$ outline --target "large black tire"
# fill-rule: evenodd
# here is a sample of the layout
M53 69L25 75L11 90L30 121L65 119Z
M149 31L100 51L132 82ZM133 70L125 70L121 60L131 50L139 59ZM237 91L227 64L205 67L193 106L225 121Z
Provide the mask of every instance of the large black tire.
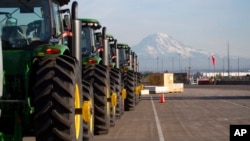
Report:
M139 87L139 73L135 72L134 71L135 82L135 86L136 88ZM135 102L136 106L140 101L140 92L139 92L137 94L136 92L136 97L135 100L136 98ZM136 91L138 91L137 89Z
M84 119L83 122L83 141L92 141L94 136L94 102L93 89L92 85L88 82L84 80L82 82L83 97L83 101L85 104L86 100L88 102L90 102L89 107L90 108L88 112L89 112L88 114L84 113L85 114L87 115L85 116L90 116L86 118L90 118L89 119L85 121Z
M122 87L121 82L121 71L118 69L112 68L111 71L111 75L114 77L111 77L111 85L115 86L114 87L114 91L116 92L117 96L116 114L116 118L119 119L122 115L124 112L124 104L121 94Z
M94 134L98 135L99 134L106 134L109 132L110 122L110 101L107 99L111 97L110 96L109 75L109 68L103 65L94 65L92 66L83 66L83 76L82 74L83 79L91 83L93 87L94 95L94 114L95 112L94 121Z
M141 73L138 72L137 75L137 82L138 80L137 85L140 86L140 90L142 90L142 86L141 77L142 79ZM142 96L141 97L141 92L139 92L139 99L138 104L141 100Z
M75 59L69 56L57 56L59 57L43 58L38 59L34 62L36 74L35 75L34 98L33 102L35 107L34 122L34 130L36 138L36 141L56 141L60 140L67 141L82 141L82 114L76 112L82 105L81 80L80 76L81 76L79 65Z
M135 88L135 81L134 72L132 71L128 71L123 73L124 86L126 90L127 94L127 96L125 100L125 111L130 111L135 109L135 103L136 97L134 92Z
M114 93L115 93L117 97L118 97L116 89L117 86L115 85L117 85L116 80L117 82L117 76L118 78L116 70L113 68L111 68L110 71L110 86L111 94ZM116 112L116 104L114 107L111 103L110 112L111 110L110 115L110 124L111 126L115 126ZM117 99L116 100L117 102Z

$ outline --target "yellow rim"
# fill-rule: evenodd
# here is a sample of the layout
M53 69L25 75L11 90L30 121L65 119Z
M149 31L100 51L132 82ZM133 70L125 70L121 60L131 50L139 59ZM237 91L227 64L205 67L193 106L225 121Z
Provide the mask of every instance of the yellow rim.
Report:
M79 114L75 114L75 135L77 139L79 138L80 130L81 115ZM75 95L74 93L75 97L74 104L75 104L75 108L80 108L81 104L80 101L80 97L79 88L77 84L75 86Z
M92 99L90 99L90 110L89 108L90 114L90 121L89 126L90 132L94 133L93 132L94 121L93 117L94 118L93 114L94 110L93 112L94 108L93 106L94 106L92 103Z
M93 132L93 123L94 125L93 120L93 109L92 105L93 107L92 102L92 100L88 100L90 101L84 101L83 106L83 110L82 114L84 121L89 123L89 126L90 132Z
M110 102L107 102L106 105L107 105L106 110L107 115L109 116L110 114Z
M107 100L106 105L107 105L106 110L107 115L110 115L110 102L108 101ZM105 85L107 86L106 89L106 98L110 98L110 94L109 85Z

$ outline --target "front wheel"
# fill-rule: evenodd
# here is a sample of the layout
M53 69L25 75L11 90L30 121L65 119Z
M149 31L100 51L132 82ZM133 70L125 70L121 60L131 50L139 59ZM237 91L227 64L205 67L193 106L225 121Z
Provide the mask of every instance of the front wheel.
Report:
M60 140L69 141L78 141L82 140L82 117L81 113L77 113L76 110L81 108L82 104L81 81L81 75L79 66L74 58L67 56L57 56L59 57L43 58L37 59L34 64L36 71L35 75L34 98L33 102L35 107L34 122L34 129L36 137L36 141Z
M84 80L88 81L93 87L94 107L94 133L95 135L102 134L106 134L109 132L110 122L110 101L108 101L108 98L110 98L110 94L109 77L109 71L107 66L101 65L96 65L94 66L83 66L84 70L82 75Z

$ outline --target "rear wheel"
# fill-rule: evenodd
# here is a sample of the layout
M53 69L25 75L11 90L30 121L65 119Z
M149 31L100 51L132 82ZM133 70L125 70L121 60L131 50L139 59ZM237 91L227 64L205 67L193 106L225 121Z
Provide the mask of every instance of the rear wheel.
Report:
M95 115L94 118L94 134L106 134L109 132L110 122L110 101L108 101L108 98L110 98L110 93L109 78L109 74L108 67L107 67L103 65L96 65L94 66L83 66L83 79L89 82L92 84L94 93L94 111Z
M136 98L134 91L135 91L135 84L134 75L133 71L128 71L123 74L124 86L126 90L127 94L127 96L125 100L125 111L127 111L134 110L135 106L135 102Z
M37 141L61 140L68 141L78 141L82 140L82 113L76 113L76 109L81 108L82 104L81 81L79 76L81 76L79 66L74 58L67 56L57 56L59 57L47 58L42 58L35 61L36 74L35 75L34 98L34 105L35 109L34 120L34 129Z
M139 99L138 104L140 102L142 97L141 96L141 91L143 88L143 86L141 80L141 76L142 78L141 73L137 73L137 78L138 84L136 85L140 86L139 97Z
M135 72L134 74L135 80L135 93L136 95L135 102L136 106L140 101L140 92L139 79L139 73Z
M110 124L111 126L115 126L116 113L117 109L116 105L118 105L115 103L117 103L117 99L118 95L116 94L118 94L116 90L118 89L116 89L117 85L117 78L118 80L117 76L118 77L115 69L113 68L111 68L110 71L110 89L112 93L111 94L111 101L116 101L116 102L113 102L113 106L111 103L111 106L110 111L111 109L110 120L111 118ZM114 94L116 98L114 100Z
M114 86L114 91L115 91L117 95L117 99L116 102L117 100L116 111L116 118L120 118L124 112L124 104L121 94L121 88L122 90L121 81L121 73L119 69L112 68L111 71L111 75L115 77L111 77L111 81L110 79L112 85Z

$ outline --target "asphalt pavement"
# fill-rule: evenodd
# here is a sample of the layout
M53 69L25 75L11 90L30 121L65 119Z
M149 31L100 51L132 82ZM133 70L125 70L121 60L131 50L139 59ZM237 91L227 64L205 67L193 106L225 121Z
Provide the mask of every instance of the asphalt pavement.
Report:
M183 93L169 93L165 94L165 102L160 104L160 94L156 94L144 95L141 102L137 105L135 110L126 112L121 118L116 121L116 125L110 129L109 133L105 135L97 135L94 137L94 141L165 141L229 141L229 129L230 125L239 124L250 124L250 93L249 86L208 86L196 86L185 88Z

